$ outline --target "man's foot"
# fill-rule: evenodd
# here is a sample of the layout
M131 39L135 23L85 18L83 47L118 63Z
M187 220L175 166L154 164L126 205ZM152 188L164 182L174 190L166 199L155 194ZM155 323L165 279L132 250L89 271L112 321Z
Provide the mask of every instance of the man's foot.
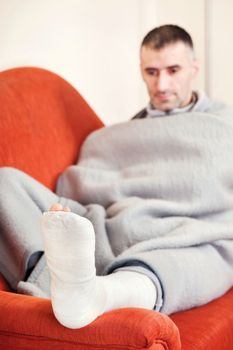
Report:
M69 208L64 208L59 204L54 204L48 212L45 212L42 218L42 231L44 242L45 253L51 277L51 293L52 305L54 313L59 322L63 325L70 328L80 328L86 326L106 311L123 307L141 307L151 309L154 307L156 299L156 290L154 285L150 279L146 275L132 271L118 270L116 272L106 276L96 276L95 261L95 233L91 222L85 218L70 212Z
M69 208L64 208L59 204L54 204L49 211L44 213L42 219L42 232L44 241L45 253L51 276L51 292L52 304L55 316L63 325L72 328L80 328L92 322L97 316L103 312L104 300L104 294L101 287L97 285L95 265L95 233L91 222L85 218L70 212Z

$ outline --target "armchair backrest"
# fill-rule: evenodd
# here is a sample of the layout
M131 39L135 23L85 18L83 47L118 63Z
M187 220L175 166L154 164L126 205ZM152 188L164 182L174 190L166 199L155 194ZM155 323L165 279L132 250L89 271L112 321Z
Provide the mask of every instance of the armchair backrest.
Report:
M103 124L77 91L72 86L59 76L49 71L43 69L30 67L22 67L4 71L0 73L0 166L8 166L15 167L24 171L54 191L56 180L59 174L64 171L67 166L73 163L77 160L80 147L85 137L92 131L103 126Z

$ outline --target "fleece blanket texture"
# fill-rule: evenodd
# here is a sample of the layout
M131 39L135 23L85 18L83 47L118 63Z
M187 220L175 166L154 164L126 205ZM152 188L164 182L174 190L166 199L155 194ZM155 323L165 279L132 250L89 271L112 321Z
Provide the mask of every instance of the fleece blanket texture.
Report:
M132 261L141 261L153 271L160 281L163 292L163 302L162 311L169 313L204 303L224 293L233 284L233 115L229 111L215 107L215 112L192 111L188 113L138 120L101 129L88 137L84 145L78 164L69 168L61 177L58 184L58 194L79 201L83 204L96 203L104 208L106 237L102 244L108 245L109 254L114 254L114 263L109 256L110 264L106 270L108 272ZM101 261L102 247L98 246L97 255Z
M58 196L69 198L82 204L85 209L85 215L93 222L96 233L96 265L98 274L106 274L120 268L132 269L145 268L155 276L154 280L160 295L160 310L168 314L200 305L220 296L233 285L233 114L231 110L206 98L191 111L182 113L135 120L103 128L91 134L84 142L77 165L70 166L59 179L57 187Z

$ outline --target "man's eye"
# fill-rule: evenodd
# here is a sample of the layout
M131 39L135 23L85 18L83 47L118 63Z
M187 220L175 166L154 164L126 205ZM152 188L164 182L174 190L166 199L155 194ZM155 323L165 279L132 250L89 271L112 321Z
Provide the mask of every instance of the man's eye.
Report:
M154 69L147 69L146 71L148 75L154 76L152 75L157 75L157 71Z
M179 71L179 67L170 67L169 69L169 73L172 74L174 74L178 72Z

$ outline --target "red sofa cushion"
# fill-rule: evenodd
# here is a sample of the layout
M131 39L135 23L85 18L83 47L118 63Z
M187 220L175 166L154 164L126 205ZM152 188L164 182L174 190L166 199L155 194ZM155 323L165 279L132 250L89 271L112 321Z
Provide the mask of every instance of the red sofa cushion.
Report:
M233 288L222 297L221 297L203 306L175 314L170 317L179 328L182 344L182 350L229 350L233 349Z

